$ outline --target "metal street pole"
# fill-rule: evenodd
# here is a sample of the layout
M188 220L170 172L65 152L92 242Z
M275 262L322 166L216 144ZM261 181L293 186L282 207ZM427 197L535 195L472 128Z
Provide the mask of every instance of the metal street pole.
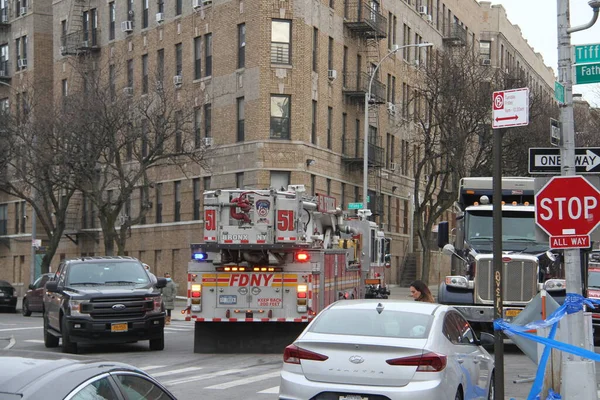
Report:
M559 82L563 84L565 89L565 97L564 104L560 110L560 118L563 130L563 140L561 144L561 176L576 176L575 161L574 124L573 111L572 82L571 33L587 29L597 21L600 4L600 0L593 0L588 3L592 8L594 13L592 21L586 25L570 28L570 9L569 0L557 0L558 62ZM593 361L567 353L563 357L563 364L561 370L561 395L567 399L597 399L597 392L595 370L595 365ZM566 249L564 254L566 286L569 293L582 294L582 281L580 253L580 249ZM568 314L565 318L567 333L567 343L586 349L583 309L576 313ZM566 327L562 323L560 327Z
M394 45L396 46L378 62L372 72L369 80L368 89L365 93L364 106L364 132L363 165L363 208L365 211L368 207L368 166L369 162L368 157L369 150L368 143L369 123L368 119L369 113L369 102L371 97L371 93L373 81L376 74L384 60L388 58L399 50L411 47L432 47L433 43L420 43L418 44L412 44L400 46Z
M31 248L30 255L31 259L30 268L30 283L34 283L35 279L36 253L36 249L34 245L36 238L36 226L37 224L35 211L32 206L31 218L32 226ZM13 86L5 82L1 81L0 80L0 84L8 87L12 90L15 90ZM32 199L35 200L36 194L35 186L32 189Z
M493 197L492 201L493 205L493 241L494 297L494 320L503 318L503 289L502 236L502 138L506 129L495 129L493 132ZM504 350L503 333L500 329L494 331L495 340L494 344L495 374L495 397L499 399L504 399Z

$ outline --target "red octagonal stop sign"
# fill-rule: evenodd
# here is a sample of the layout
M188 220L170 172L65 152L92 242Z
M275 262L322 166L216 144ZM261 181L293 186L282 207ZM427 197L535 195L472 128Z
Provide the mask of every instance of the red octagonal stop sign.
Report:
M589 235L600 222L600 192L582 176L558 176L552 178L535 196L535 209L536 223L551 236L562 236Z

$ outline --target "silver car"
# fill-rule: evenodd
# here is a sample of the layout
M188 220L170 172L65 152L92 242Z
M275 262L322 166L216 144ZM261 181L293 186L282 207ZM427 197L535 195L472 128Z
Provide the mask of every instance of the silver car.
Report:
M279 396L280 399L340 400L469 399L494 399L494 360L482 346L494 345L493 335L483 333L480 341L462 315L450 306L410 301L380 300L343 300L335 303L322 311L292 344L285 349Z

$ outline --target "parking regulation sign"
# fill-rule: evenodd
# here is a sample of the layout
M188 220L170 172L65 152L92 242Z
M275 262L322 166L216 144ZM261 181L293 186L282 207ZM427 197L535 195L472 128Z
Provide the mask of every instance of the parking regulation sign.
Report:
M521 88L515 89L493 92L493 120L492 125L493 129L521 126L529 125L529 88Z

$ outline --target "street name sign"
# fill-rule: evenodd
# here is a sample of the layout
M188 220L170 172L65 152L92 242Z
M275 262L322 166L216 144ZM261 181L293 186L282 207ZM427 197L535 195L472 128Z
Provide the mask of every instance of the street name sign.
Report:
M529 174L561 174L561 169L560 148L529 148ZM575 148L575 163L576 173L581 174L596 174L600 173L600 148Z
M555 90L554 95L555 93L555 98L559 103L564 104L565 102L565 91L564 86L561 82L555 81Z
M350 203L348 204L348 208L349 210L356 209L361 209L363 208L363 204L361 203Z
M590 247L590 234L600 222L600 192L582 176L558 176L552 178L535 196L535 216L536 224L550 236L550 249L573 249Z
M529 121L529 88L521 88L515 89L493 92L493 115L492 128L495 129L528 125Z
M583 84L596 83L600 82L600 62L596 63L576 65L573 66L574 70L573 74L574 84Z
M596 62L600 62L600 44L586 44L582 45L576 45L572 46L573 53L572 58L576 64L592 63Z

